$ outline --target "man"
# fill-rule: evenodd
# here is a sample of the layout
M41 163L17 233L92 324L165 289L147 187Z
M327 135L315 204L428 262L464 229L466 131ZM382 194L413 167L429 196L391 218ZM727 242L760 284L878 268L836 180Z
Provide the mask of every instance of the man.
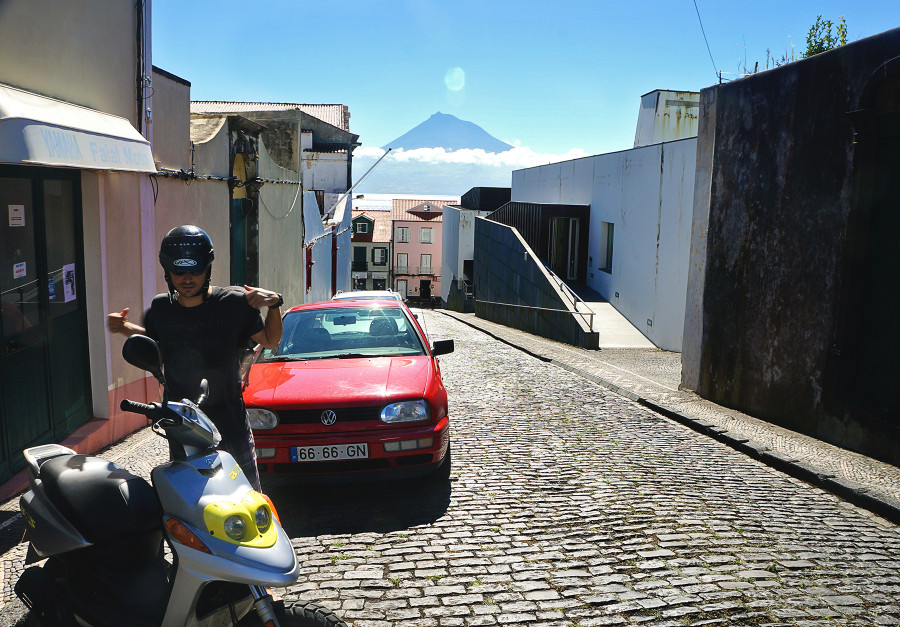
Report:
M143 327L128 321L129 308L108 314L109 331L127 335L144 334L158 341L163 359L166 379L172 398L197 398L201 379L207 379L209 386L208 398L203 408L222 434L222 447L234 456L255 489L260 489L253 439L241 396L240 363L243 352L251 342L274 350L278 345L282 334L281 307L283 301L280 294L255 287L225 287L209 286L214 255L212 243L206 232L196 226L186 225L172 229L162 240L159 256L169 291L156 296L145 314ZM263 322L258 311L264 306L268 308Z

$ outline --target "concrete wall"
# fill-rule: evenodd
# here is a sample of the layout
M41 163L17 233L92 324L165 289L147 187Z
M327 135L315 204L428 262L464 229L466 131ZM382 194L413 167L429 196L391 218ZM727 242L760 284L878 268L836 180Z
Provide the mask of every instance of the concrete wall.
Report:
M166 168L174 170L189 170L191 166L190 116L189 104L190 100L190 84L185 81L180 81L154 70L152 84L155 122L153 152L157 168Z
M462 263L460 247L460 225L461 215L464 211L457 207L449 206L444 206L443 211L442 243L441 250L442 259L441 264L444 269L444 276L442 277L441 296L443 303L449 303L451 286L455 288L454 281L462 276ZM472 232L474 249L474 227Z
M597 334L589 335L587 325L578 317L570 313L558 288L539 259L514 228L479 217L475 227L475 257L478 261L474 268L475 312L478 317L544 337L575 345L596 348Z
M464 273L464 261L475 259L475 228L476 218L488 215L492 211L478 211L466 209L459 206L445 205L443 210L442 245L442 269L441 296L444 303L449 304L451 291L461 289ZM458 279L458 285L453 284L454 279ZM462 296L457 295L461 303Z
M301 166L304 189L315 190L322 190L332 193L343 193L347 188L347 153L334 153L312 152L307 151L302 153ZM328 213L334 203L332 199L331 203L326 202L324 209Z
M867 84L885 73L877 69L900 52L899 28L768 72L704 90L704 106L712 111L702 119L698 191L708 189L708 196L696 196L695 229L702 229L708 213L708 230L704 250L702 234L695 234L691 277L703 285L691 285L690 297L683 385L714 401L853 450L900 464L898 421L861 408L870 402L866 381L857 381L853 369L834 377L832 364L844 362L863 329L842 329L842 315L861 306L853 296L862 277L845 273L865 244L853 249L859 224L864 226L874 185L857 162L865 143L848 113L876 105L862 100ZM885 342L898 335L896 315L878 321ZM895 108L899 91L895 85L877 106ZM881 175L881 184L889 184L893 177Z
M692 92L657 90L642 96L635 138L634 147L637 147L689 138L697 136L699 111L699 93Z
M512 201L591 205L587 285L605 298L655 345L666 350L681 351L682 345L693 206L694 171L696 162L696 139L692 138L512 172ZM603 221L614 225L613 263L611 272L602 271Z
M137 13L136 3L131 0L85 0L77 2L60 2L56 0L4 0L0 5L0 82L62 100L124 117L137 127L136 35Z
M317 302L329 300L332 296L331 289L331 232L334 227L330 226L326 228L322 223L314 193L306 190L303 195L304 237L303 241L305 249L311 247L313 264L310 290L306 292L307 272L304 249L304 268L303 279L304 291L303 302Z
M351 287L352 235L352 204L351 197L347 193L336 207L332 221L335 226L333 237L337 238L336 247L336 256L334 260L335 267L333 271L335 275L335 293L339 291L349 291Z

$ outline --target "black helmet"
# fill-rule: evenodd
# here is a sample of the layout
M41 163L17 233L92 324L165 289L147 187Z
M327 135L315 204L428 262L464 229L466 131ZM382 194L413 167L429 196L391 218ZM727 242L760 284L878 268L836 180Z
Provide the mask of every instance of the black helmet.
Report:
M170 230L162 240L159 253L159 260L166 273L190 271L195 274L207 269L214 259L214 252L211 240L207 233L198 227L190 225L184 225Z

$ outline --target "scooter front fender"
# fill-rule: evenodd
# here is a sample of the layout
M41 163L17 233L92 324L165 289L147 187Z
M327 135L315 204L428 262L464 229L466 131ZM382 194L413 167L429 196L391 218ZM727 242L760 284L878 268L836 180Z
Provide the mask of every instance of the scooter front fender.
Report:
M196 605L205 585L213 581L224 581L269 587L285 587L296 582L301 567L291 546L291 551L294 556L292 568L288 571L276 572L265 570L234 562L181 545L177 543L172 544L177 556L177 569L170 597L162 627L194 627L198 624L194 617ZM279 541L287 536L280 532ZM269 551L270 549L253 549L257 551ZM291 541L287 540L288 547Z

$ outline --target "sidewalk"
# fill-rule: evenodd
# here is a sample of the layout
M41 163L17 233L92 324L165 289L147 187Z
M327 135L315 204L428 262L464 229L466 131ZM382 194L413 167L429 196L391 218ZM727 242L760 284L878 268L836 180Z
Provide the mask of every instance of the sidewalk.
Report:
M707 401L692 392L679 390L681 375L681 354L650 348L605 348L599 351L584 349L560 343L481 319L473 315L441 309L435 311L454 318L530 355L593 381L613 391L747 454L781 471L819 487L889 520L900 525L900 468L843 449Z

